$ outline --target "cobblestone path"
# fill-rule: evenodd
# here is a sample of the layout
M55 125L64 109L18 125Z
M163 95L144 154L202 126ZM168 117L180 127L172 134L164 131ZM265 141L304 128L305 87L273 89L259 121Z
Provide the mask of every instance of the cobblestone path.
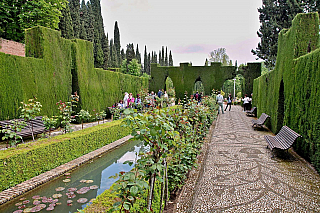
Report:
M240 107L236 107L232 106L232 111L228 111L224 114L218 116L216 127L213 132L213 136L208 146L207 156L204 162L204 170L196 185L196 189L193 195L191 208L184 210L180 209L179 212L320 212L320 176L303 160L293 152L291 151L280 158L276 156L271 159L271 151L265 147L267 144L263 136L271 132L253 130L251 126L251 118L247 117Z

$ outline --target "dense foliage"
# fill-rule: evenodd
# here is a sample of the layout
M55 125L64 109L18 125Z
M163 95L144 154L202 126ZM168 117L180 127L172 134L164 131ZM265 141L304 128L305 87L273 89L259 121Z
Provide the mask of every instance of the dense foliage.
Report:
M262 0L262 7L258 9L260 22L261 24L259 31L257 33L261 40L258 44L258 47L251 52L259 58L264 60L267 67L270 68L274 68L276 63L277 54L278 46L278 35L282 29L286 29L290 27L293 19L298 13L307 12L314 12L319 11L320 3L319 1L309 0Z
M21 42L25 41L24 40L24 33L25 29L39 25L47 27L54 29L58 29L59 18L61 15L61 10L66 7L68 0L39 0L35 1L21 0L18 1L14 0L2 0L0 4L0 37L10 40Z
M298 140L294 145L295 150L304 157L312 162L316 169L320 172L320 122L319 124L320 116L319 109L320 103L319 94L320 88L319 55L319 17L318 13L310 13L308 14L299 14L293 19L292 27L288 30L282 30L279 35L278 52L276 66L274 70L254 80L254 85L253 104L258 108L258 117L262 113L266 113L271 116L271 122L269 126L274 133L277 133L285 124L304 137Z

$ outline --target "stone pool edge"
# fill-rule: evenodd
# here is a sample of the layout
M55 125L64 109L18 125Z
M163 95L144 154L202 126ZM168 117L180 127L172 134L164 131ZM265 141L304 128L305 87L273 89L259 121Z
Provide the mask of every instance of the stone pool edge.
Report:
M34 177L15 186L0 192L0 206L5 203L29 191L34 189L39 186L69 171L74 169L79 166L97 157L122 145L134 136L129 135L122 138L100 148L82 156L69 162L59 166L51 170Z

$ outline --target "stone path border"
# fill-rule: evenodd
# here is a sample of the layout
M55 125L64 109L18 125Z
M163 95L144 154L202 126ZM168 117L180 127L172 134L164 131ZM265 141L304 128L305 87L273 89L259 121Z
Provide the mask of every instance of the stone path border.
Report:
M111 143L103 147L82 156L78 158L60 166L56 167L56 168L41 174L26 181L15 186L5 190L0 193L0 205L5 203L41 185L69 171L74 169L79 166L105 153L117 148L127 142L133 136L129 135Z

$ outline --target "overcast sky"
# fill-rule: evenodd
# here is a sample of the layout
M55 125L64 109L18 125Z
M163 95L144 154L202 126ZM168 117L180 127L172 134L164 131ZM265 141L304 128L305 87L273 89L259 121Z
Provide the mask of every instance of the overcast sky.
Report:
M117 20L119 25L121 47L126 49L126 44L130 43L138 44L140 52L143 58L145 44L148 52L155 51L158 53L162 45L167 46L172 52L175 67L182 62L192 62L193 65L203 66L210 52L220 47L226 48L228 54L233 63L238 59L238 64L255 61L255 56L252 55L251 50L256 48L259 41L257 34L260 25L259 20L259 14L257 10L262 4L261 0L170 0L101 0L102 13L105 27L105 32L109 34L109 39L113 38L114 24Z

